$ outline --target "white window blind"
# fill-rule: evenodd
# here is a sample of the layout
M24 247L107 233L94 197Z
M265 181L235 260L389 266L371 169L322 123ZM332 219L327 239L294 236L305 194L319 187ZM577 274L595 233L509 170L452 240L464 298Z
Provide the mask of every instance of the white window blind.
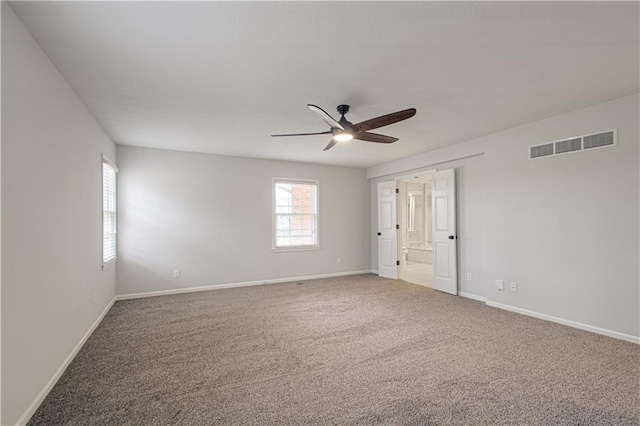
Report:
M308 247L318 247L318 181L292 181L275 179L274 184L274 204L275 208L274 215L274 248Z
M103 200L103 268L116 260L117 240L117 215L116 192L116 175L118 170L113 165L107 158L103 157L102 166Z

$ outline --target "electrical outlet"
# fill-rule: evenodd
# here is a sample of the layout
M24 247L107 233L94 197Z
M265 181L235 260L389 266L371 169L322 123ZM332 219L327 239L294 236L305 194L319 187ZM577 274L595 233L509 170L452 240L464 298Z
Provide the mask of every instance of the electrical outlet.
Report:
M94 304L97 304L98 300L98 296L97 293L94 293Z
M175 278L179 278L181 274L180 270L179 269L175 269L173 272L173 277Z
M511 282L510 285L511 292L517 292L517 283L515 282Z
M499 279L497 280L495 280L495 284L496 288L500 291L503 291L504 289L504 281Z
M337 260L337 264L341 264L342 260L341 257L338 257Z
M467 273L467 281L471 281L472 279L472 275L471 273Z

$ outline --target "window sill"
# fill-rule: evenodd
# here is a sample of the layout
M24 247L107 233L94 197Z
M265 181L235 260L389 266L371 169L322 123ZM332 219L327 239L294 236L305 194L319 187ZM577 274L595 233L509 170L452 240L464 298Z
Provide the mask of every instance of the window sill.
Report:
M321 250L319 246L293 246L291 247L278 247L272 248L272 252L276 253L291 252L313 251Z
M103 271L109 268L110 266L115 265L117 258L114 258L102 264L102 271Z

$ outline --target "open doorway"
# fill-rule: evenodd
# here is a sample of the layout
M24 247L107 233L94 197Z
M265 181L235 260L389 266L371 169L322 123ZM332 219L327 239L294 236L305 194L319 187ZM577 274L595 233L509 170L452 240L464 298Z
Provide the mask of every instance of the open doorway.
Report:
M431 189L433 172L426 172L396 179L396 183L398 190L398 250L399 265L398 270L398 278L411 283L433 287L433 267L432 204Z
M378 273L380 277L403 280L422 285L454 295L458 295L457 274L457 239L456 192L456 169L445 169L419 173L378 183Z

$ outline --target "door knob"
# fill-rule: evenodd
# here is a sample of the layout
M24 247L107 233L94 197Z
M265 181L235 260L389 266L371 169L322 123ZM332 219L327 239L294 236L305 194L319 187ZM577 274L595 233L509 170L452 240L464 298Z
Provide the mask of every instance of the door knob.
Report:
M377 235L380 236L381 236L381 232L378 232Z
M447 239L453 240L455 237L453 235L451 235L447 237L449 238Z

